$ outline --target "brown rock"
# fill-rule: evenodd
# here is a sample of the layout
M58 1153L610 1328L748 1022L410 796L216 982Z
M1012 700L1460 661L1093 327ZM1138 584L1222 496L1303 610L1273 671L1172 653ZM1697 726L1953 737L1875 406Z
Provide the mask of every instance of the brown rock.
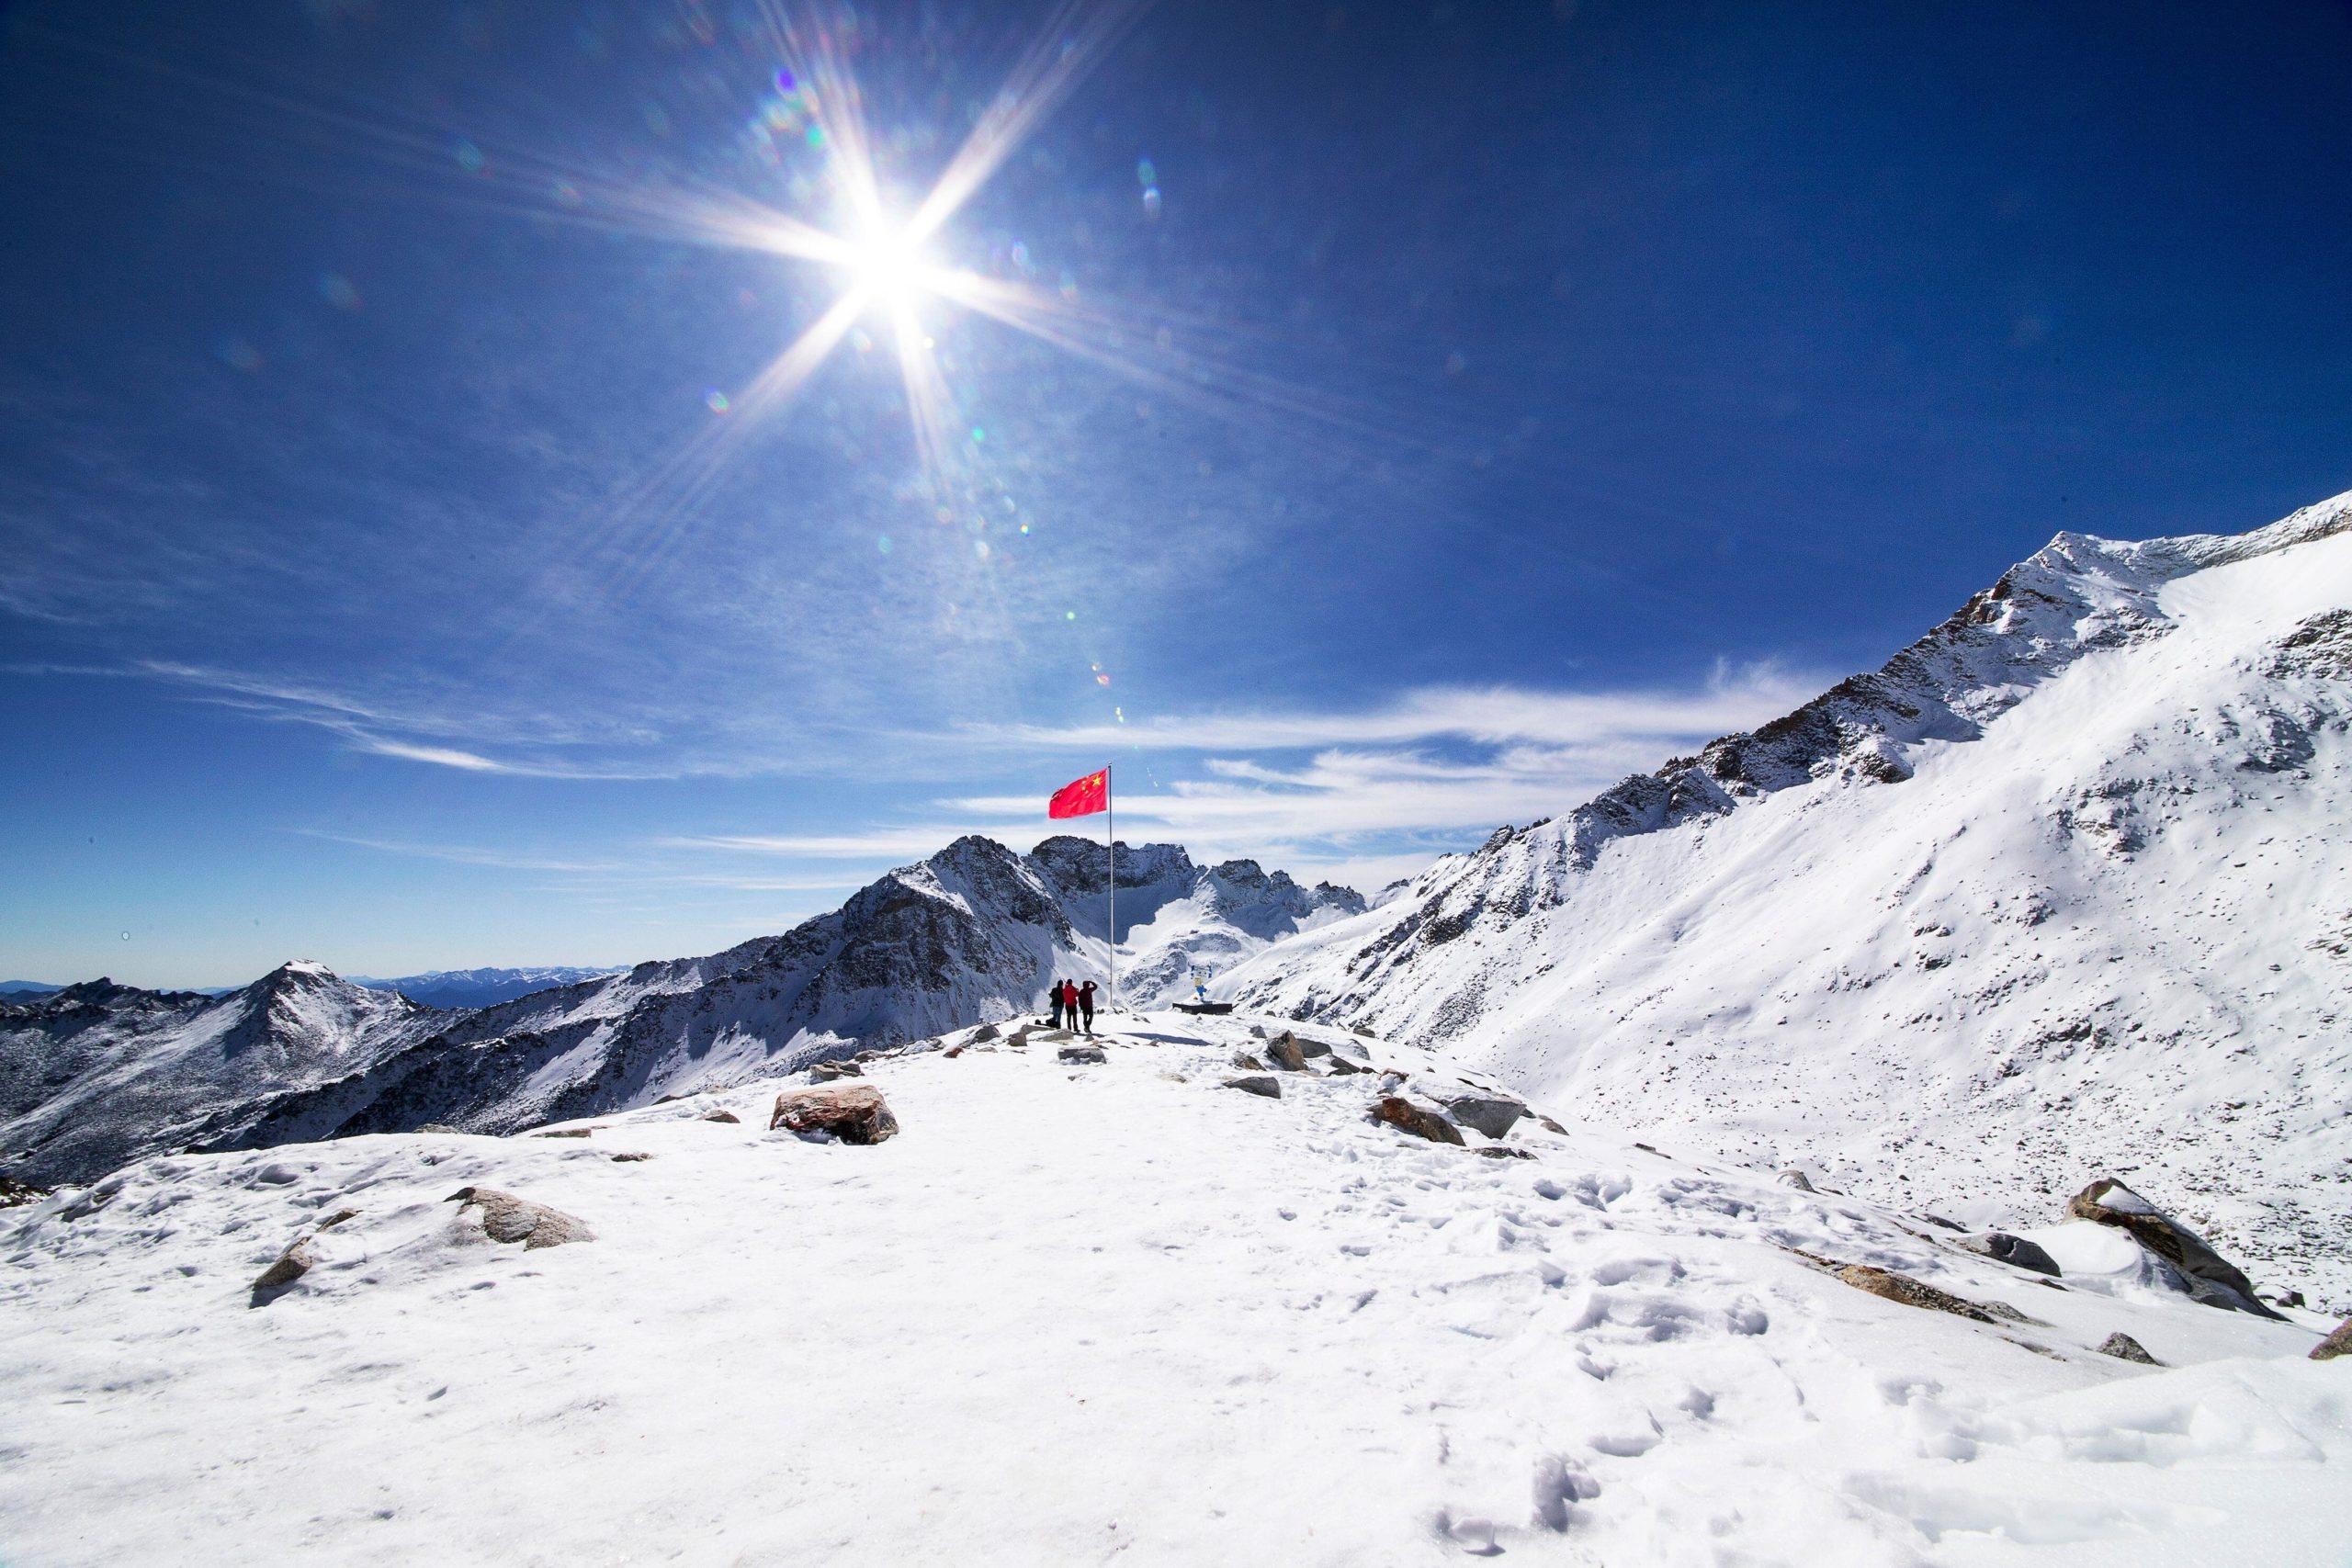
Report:
M1865 1265L1848 1265L1837 1269L1837 1277L1851 1286L1904 1304L1945 1312L1984 1323L1995 1322L1993 1316L1973 1303L1928 1285L1906 1275Z
M876 1145L897 1134L899 1127L879 1090L868 1084L836 1084L785 1091L777 1096L769 1130L780 1128L800 1134L829 1134L845 1144Z
M1425 1110L1400 1097L1390 1094L1378 1100L1371 1113L1371 1119L1387 1123L1408 1133L1436 1142L1464 1146L1464 1141L1453 1123L1437 1113Z
M616 1153L610 1156L612 1161L617 1163L632 1163L648 1161L654 1157L652 1154L646 1152L632 1151Z
M856 1061L823 1061L812 1064L808 1069L813 1082L822 1083L844 1077L863 1077L863 1069Z
M1259 1096L1279 1100L1283 1096L1279 1081L1272 1076L1257 1075L1225 1080L1225 1087Z
M1269 1041L1266 1054L1273 1066L1288 1071L1302 1072L1306 1070L1304 1055L1295 1036L1290 1032L1286 1031Z
M528 1251L595 1238L582 1221L555 1209L500 1190L468 1186L444 1201L459 1203L458 1219L463 1224L470 1213L478 1211L483 1233L492 1241L507 1244L521 1242Z
M741 1118L730 1111L724 1109L720 1109L712 1111L699 1118L707 1122L733 1124L741 1122Z
M315 1259L311 1250L310 1237L301 1237L290 1244L278 1258L253 1281L252 1290L256 1292L272 1291L290 1284L312 1268Z
M953 1059L960 1056L967 1047L964 1043L945 1049L942 1054L946 1058Z
M2347 1317L2324 1337L2310 1353L2309 1359L2316 1360L2328 1360L2346 1356L2352 1356L2352 1317Z
M360 1211L355 1208L346 1207L339 1210L320 1221L316 1228L321 1232L333 1228L358 1216Z
M2098 1353L2132 1362L2154 1366L2164 1365L2132 1337L2120 1331L2111 1334L2096 1348Z
M1351 1032L1363 1038L1374 1038L1374 1031L1367 1026L1361 1024L1351 1026Z
M1555 1134L1566 1135L1566 1130L1561 1123L1547 1116L1538 1115L1534 1118L1544 1129Z
M1231 1066L1250 1072L1264 1072L1266 1064L1249 1053L1237 1051L1231 1060Z
M591 1136L592 1129L562 1129L544 1131L534 1133L532 1136L541 1138L585 1138Z
M2197 1235L2112 1178L2101 1178L2075 1196L2067 1205L2068 1215L2125 1230L2151 1252L2175 1265L2188 1280L2193 1300L2277 1319L2282 1315L2256 1299L2250 1280Z

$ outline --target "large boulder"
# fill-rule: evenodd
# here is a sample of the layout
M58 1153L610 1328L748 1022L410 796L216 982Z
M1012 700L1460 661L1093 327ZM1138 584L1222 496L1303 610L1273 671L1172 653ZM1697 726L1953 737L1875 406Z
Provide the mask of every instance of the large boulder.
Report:
M1370 1119L1394 1126L1404 1132L1435 1142L1464 1146L1464 1141L1454 1124L1444 1117L1417 1105L1400 1096L1389 1095L1383 1098L1373 1108Z
M1294 1033L1286 1031L1268 1042L1266 1055L1272 1065L1282 1069L1295 1072L1306 1071L1305 1056Z
M1519 1120L1528 1114L1527 1107L1516 1100L1491 1095L1465 1095L1450 1098L1444 1102L1455 1122L1473 1129L1490 1138L1504 1138Z
M801 1135L827 1134L846 1144L875 1145L897 1134L899 1127L880 1091L869 1084L833 1084L783 1091L776 1098L769 1130L781 1128Z
M2256 1299L2250 1280L2195 1234L2112 1178L2101 1178L2075 1195L2066 1206L2069 1216L2118 1228L2132 1235L2147 1250L2173 1264L2186 1279L2193 1300L2276 1319L2281 1315Z
M2164 1364L2152 1355L2133 1337L2119 1331L2109 1335L2095 1348L2099 1353L2120 1359L2146 1365L2160 1366Z
M2352 1355L2352 1317L2346 1317L2310 1352L2310 1359L2327 1360Z
M2044 1275L2056 1276L2062 1273L2060 1266L2042 1247L2030 1240L1996 1231L1960 1236L1951 1243L1954 1247Z
M459 1203L457 1219L460 1225L478 1225L488 1240L504 1244L521 1243L527 1251L594 1239L593 1232L579 1219L550 1207L500 1190L468 1185L444 1201Z

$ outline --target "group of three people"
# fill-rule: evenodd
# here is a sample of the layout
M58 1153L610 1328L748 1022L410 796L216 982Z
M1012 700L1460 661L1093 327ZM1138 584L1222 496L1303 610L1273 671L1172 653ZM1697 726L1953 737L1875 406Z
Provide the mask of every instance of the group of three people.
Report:
M1080 987L1066 978L1056 981L1050 987L1048 995L1053 1027L1082 1029L1085 1033L1091 1035L1096 987L1091 979Z

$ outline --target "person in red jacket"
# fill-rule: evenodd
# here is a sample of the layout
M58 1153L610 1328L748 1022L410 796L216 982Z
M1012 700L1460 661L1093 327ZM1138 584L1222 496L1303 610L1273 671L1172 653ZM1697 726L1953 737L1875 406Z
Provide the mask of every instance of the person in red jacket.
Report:
M1086 1034L1092 1036L1096 986L1091 979L1080 987L1078 996L1078 1004L1083 1021L1083 1030Z
M1074 1030L1078 1025L1079 988L1068 979L1063 979L1058 996L1062 1006L1063 1028Z

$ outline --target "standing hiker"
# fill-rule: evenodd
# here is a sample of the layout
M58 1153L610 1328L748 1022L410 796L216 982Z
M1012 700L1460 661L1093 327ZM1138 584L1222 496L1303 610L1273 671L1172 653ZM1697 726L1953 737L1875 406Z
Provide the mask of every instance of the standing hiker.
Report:
M1063 1026L1064 1005L1063 995L1067 980L1057 978L1052 982L1049 987L1049 1000L1051 1027L1058 1029Z
M1095 1008L1095 985L1091 979L1079 990L1078 1002L1083 1021L1083 1032L1091 1037L1093 1032L1093 1018Z
M1066 979L1062 983L1061 996L1063 1010L1063 1028L1075 1030L1078 1024L1079 990L1073 983Z

